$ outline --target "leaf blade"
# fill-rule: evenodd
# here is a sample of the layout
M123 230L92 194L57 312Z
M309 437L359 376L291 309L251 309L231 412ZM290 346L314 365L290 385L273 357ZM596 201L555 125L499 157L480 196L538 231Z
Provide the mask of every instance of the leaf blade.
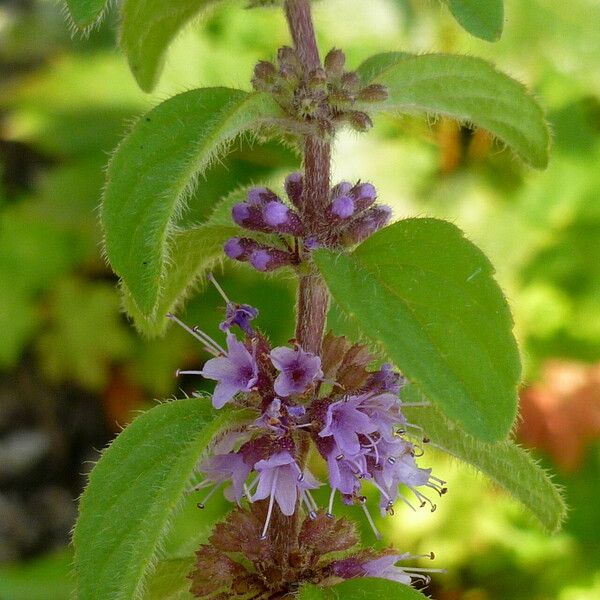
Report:
M180 502L198 458L216 432L223 427L247 418L245 413L223 412L216 418L208 403L199 399L188 399L161 404L141 415L117 437L104 453L90 474L89 483L81 498L79 518L74 531L75 567L79 600L128 600L140 597L143 592L145 581L157 556L158 548L168 529L169 523Z
M388 88L389 98L378 106L380 110L409 113L416 112L444 116L471 123L488 131L513 150L522 160L537 168L543 168L547 165L550 140L549 132L542 109L522 84L495 69L492 65L479 58L446 54L408 55L401 53L388 53L374 56L366 60L358 69L364 83L380 83Z
M551 533L557 532L565 518L567 509L559 489L552 482L549 476L537 463L528 452L510 440L489 444L484 443L474 438L465 432L458 426L450 422L434 407L404 409L410 421L423 427L433 444L454 457L473 466L487 476L511 495L534 515L545 529ZM402 395L403 401L423 400L422 394L413 386L408 386Z
M105 238L106 253L115 271L123 280L141 313L149 315L154 311L159 295L162 276L169 253L169 243L174 221L184 205L185 197L194 181L234 138L245 132L259 128L266 120L280 115L280 109L267 94L253 94L226 88L206 88L180 94L159 105L139 121L117 149L109 164L101 214Z
M175 2L165 2L161 0L126 0L122 8L122 20L120 36L120 44L127 57L131 70L139 85L144 91L149 92L154 88L164 64L165 57L168 47L180 30L194 17L221 0L179 0Z
M446 0L451 12L460 25L467 31L473 35L487 41L492 42L499 40L502 34L504 23L504 5L503 0Z
M75 25L80 29L85 29L91 26L100 19L104 10L108 3L108 0L66 0L68 11Z
M388 357L451 419L459 422L472 435L488 441L503 439L509 432L516 416L520 361L516 342L512 333L512 319L504 296L492 276L493 268L485 256L452 224L435 219L406 219L381 230L349 254L336 255L326 250L317 251L314 257L334 299L346 316L357 323L366 337L383 348Z

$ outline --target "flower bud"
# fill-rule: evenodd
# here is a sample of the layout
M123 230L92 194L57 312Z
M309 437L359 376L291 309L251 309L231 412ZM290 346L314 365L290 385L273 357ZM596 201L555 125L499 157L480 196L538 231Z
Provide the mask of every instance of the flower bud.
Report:
M274 200L268 202L263 208L262 214L265 224L271 227L274 232L281 233L285 233L297 236L302 235L303 231L302 224L298 215L291 210L279 200Z
M348 195L353 187L351 183L346 181L342 181L334 186L331 191L331 198L334 199L339 196Z
M341 50L334 48L327 54L324 60L324 65L326 70L328 74L340 76L342 75L346 60L345 55Z
M271 271L284 266L292 264L292 258L289 253L275 248L267 247L261 247L251 253L249 260L250 264L257 270L263 272Z
M247 238L231 237L224 245L224 253L230 258L235 260L244 261L248 259L252 251L253 251L260 245L254 240Z
M377 195L375 187L370 183L357 183L352 189L350 193L355 202L356 212L360 212L367 209L375 202Z
M298 208L300 208L302 203L303 183L303 175L298 172L289 174L285 181L285 190L291 202Z
M341 240L344 245L352 245L363 241L387 224L391 217L391 209L387 206L383 205L379 205L370 208L350 223L346 229L342 232Z
M364 102L381 102L386 100L389 96L388 91L386 87L380 84L372 84L361 89L358 94L358 100Z
M269 91L274 83L277 73L275 66L271 62L265 61L259 61L255 67L252 82L254 88L259 91Z
M345 196L340 196L334 199L331 205L330 210L332 215L340 219L346 219L353 215L355 211L355 204L353 199L349 196L343 195Z
M356 130L360 132L365 132L372 128L373 124L371 118L365 113L361 111L351 111L347 113L346 117L352 127Z
M356 72L347 72L343 74L341 81L342 86L352 94L356 94L359 90L360 86L360 78Z
M247 195L247 202L252 205L262 206L268 202L272 200L279 200L278 196L271 190L265 187L256 187L248 190Z

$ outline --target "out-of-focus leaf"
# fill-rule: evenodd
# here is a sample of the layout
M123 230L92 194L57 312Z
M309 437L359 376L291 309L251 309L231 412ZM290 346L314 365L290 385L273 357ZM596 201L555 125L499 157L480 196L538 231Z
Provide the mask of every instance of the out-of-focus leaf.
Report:
M406 585L385 579L373 578L355 578L331 587L320 587L313 585L307 585L302 587L298 596L299 600L343 600L347 599L374 600L422 600L427 597L413 588Z
M450 10L456 19L464 29L473 35L490 42L496 41L501 38L504 22L504 6L503 0L446 0Z
M141 313L149 317L156 311L163 283L163 275L169 256L174 221L181 212L195 180L223 151L228 142L244 132L258 129L267 119L278 116L281 110L271 97L265 94L253 94L225 88L208 88L183 93L164 102L140 120L118 148L109 165L102 210L107 255L114 269L123 281Z
M128 59L131 70L143 91L150 92L156 84L164 63L165 55L169 45L182 27L198 14L221 0L172 0L168 2L161 0L125 0L122 9L122 19L120 43Z
M366 337L383 348L387 356L450 418L457 421L472 435L485 441L497 441L508 435L516 415L520 362L517 346L512 331L512 320L506 300L493 277L493 268L482 252L465 238L460 230L450 223L434 219L406 219L381 230L348 254L338 254L323 250L315 253L315 260L337 304L347 317L357 322Z
M458 426L449 422L434 406L429 407L409 408L403 409L411 422L421 426L433 445L464 462L470 464L483 473L509 493L535 516L547 531L556 532L560 527L566 515L566 507L560 491L552 482L549 475L536 462L529 453L510 440L494 443L485 443L468 434ZM406 386L401 398L406 402L421 401L425 399L414 386Z
M98 283L82 283L72 278L59 283L50 298L50 321L49 326L38 339L38 348L41 364L48 377L55 381L75 381L86 388L98 390L104 386L107 380L111 361L118 361L130 356L132 349L132 341L127 331L119 322L119 301L117 293L111 285Z
M510 147L525 161L535 167L544 168L548 162L549 134L542 109L533 97L522 84L495 69L490 63L476 57L439 54L421 55L407 55L403 53L388 53L372 56L357 69L364 83L380 83L387 87L389 94L388 100L377 105L377 109L403 113L417 112L434 115L441 115L467 122L487 130Z
M73 592L73 583L71 575L72 561L72 552L65 550L22 564L0 566L0 600L71 600Z
M92 25L100 19L105 7L108 3L108 0L65 0L71 17L78 28L84 29Z
M141 596L146 588L146 579L152 571L160 547L179 508L198 459L216 433L227 425L232 425L248 418L247 413L225 410L218 414L213 411L208 398L194 398L161 404L141 415L119 435L104 453L90 475L89 482L80 502L80 513L74 534L76 587L79 600L127 600Z

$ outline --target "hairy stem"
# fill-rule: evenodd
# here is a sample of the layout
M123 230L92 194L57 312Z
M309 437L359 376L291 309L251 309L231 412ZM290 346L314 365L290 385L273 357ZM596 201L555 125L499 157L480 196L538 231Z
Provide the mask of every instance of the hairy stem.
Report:
M329 199L331 146L329 142L312 135L307 135L304 142L304 189L302 203L302 216L309 233L317 232L322 225L324 213ZM297 308L296 338L303 348L316 354L320 354L329 300L327 288L318 273L313 271L301 277L299 282ZM321 65L311 14L310 0L285 0L285 12L295 48L305 69L310 71ZM274 513L270 533L278 562L284 567L290 563L290 558L297 549L300 524L300 511L298 506L293 516L287 517L278 510ZM307 456L305 447L300 458L302 464Z

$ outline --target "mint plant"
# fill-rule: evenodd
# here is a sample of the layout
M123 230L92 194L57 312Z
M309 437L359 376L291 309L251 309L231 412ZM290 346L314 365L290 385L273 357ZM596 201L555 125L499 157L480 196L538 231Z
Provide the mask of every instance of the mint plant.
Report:
M380 53L350 70L342 50L332 49L322 58L315 39L310 0L257 0L248 6L283 8L294 44L278 49L276 62L259 61L251 78L253 92L224 88L197 88L164 101L137 122L110 159L101 213L106 255L121 280L124 304L141 332L158 335L171 321L187 330L212 357L200 369L177 372L216 381L213 393L162 403L135 419L111 444L90 474L74 535L76 584L79 600L149 598L423 598L419 589L440 566L420 566L408 548L383 548L359 537L355 521L363 518L371 527L373 540L380 537L372 506L388 519L400 508L433 510L447 491L443 478L425 465L428 444L475 466L515 496L551 531L558 529L565 510L559 493L543 470L508 438L517 414L517 389L522 371L509 308L486 257L451 223L425 217L392 221L390 208L379 202L376 187L356 173L352 181L331 182L331 148L341 127L367 133L377 112L439 114L484 128L533 167L545 167L550 139L541 108L523 86L477 57ZM180 219L203 174L241 136L283 139L299 148L303 171L290 173L276 190L257 186L221 199L205 222L188 225ZM217 1L123 0L119 43L141 88L150 92L158 80L167 47L184 24ZM209 270L224 258L297 279L296 325L289 345L274 347L254 322L260 308L230 299ZM187 494L199 494L198 509L208 507L214 494L223 492L232 509L196 549L194 563L163 557L160 550ZM178 312L196 283L208 278L223 296L222 338L216 339L180 319ZM502 0L447 2L459 22L473 34L492 41L500 36L503 19ZM105 8L105 1L67 0L74 24L83 29L94 25ZM334 335L325 327L331 306L346 318L360 339ZM341 505L355 507L351 518L337 513ZM312 492L327 487L326 500L320 503Z

